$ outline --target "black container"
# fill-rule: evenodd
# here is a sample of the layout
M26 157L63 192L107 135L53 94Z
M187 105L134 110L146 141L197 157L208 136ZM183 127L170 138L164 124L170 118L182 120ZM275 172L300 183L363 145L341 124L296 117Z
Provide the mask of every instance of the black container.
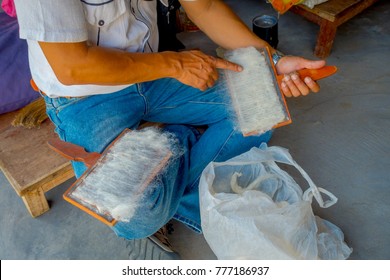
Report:
M262 16L257 16L252 20L252 24L253 32L259 37L270 44L273 48L277 49L278 39L278 21L277 17L270 15L260 15Z

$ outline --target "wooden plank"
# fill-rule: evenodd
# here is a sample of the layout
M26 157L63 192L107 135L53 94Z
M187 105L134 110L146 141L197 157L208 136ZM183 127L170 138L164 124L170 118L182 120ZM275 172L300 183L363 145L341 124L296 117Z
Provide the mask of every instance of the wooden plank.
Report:
M300 15L315 23L320 24L324 20L334 22L338 25L340 25L358 14L379 0L330 0L330 1L317 5L312 9L304 5L293 6L290 10L295 13Z
M349 9L344 11L339 14L338 15L336 19L336 23L338 26L344 23L350 19L354 17L372 5L378 1L379 0L363 0L365 1L361 1L355 5L349 7Z
M304 8L299 5L297 6L293 6L290 10L292 12L293 12L318 25L321 25L322 22L326 20L317 14L310 12L312 11L308 8Z
M26 191L30 191L36 185L49 182L52 175L59 172L65 168L64 172L67 172L66 168L69 168L70 162L57 154L48 147L47 140L58 136L54 133L54 125L48 120L41 124L40 128L27 129L22 127L10 127L0 132L0 167L11 184L19 196L23 196Z
M17 113L17 111L13 111L15 112L11 112L3 114L0 115L0 133L9 128L10 127L13 120Z
M49 206L45 196L44 191L40 188L36 189L36 190L25 193L22 197L24 203L27 209L33 218L41 215L49 210Z
M328 1L323 3L315 6L311 9L304 5L302 4L298 6L301 7L301 8L319 16L322 18L326 19L326 20L334 22L335 21L337 16L352 6L360 2L366 2L363 0L330 0Z
M334 23L324 20L320 25L320 30L317 37L317 41L314 52L317 57L321 58L325 58L329 55L336 35L337 29L337 25Z
M326 58L330 53L336 34L338 26L339 26L355 16L379 0L330 0L330 1L317 5L312 9L311 9L304 5L292 6L291 11L302 16L310 21L314 22L320 26L320 30L317 37L317 42L315 48L315 55L320 58Z
M40 182L42 183L41 187L44 192L46 192L63 183L70 179L75 177L74 171L72 165L70 164L66 164L66 166L65 166L58 171L54 173L49 175L45 180Z
M27 192L40 188L45 192L46 192L59 185L74 177L74 172L72 167L71 164L67 163L58 170L53 172L54 173L47 174L47 176L43 178L39 181L30 185L23 189L23 191L19 195L23 195Z
M49 205L45 197L45 193L55 187L74 177L74 172L72 166L69 164L60 170L52 174L50 174L43 180L37 183L32 185L24 190L21 195L23 201L28 211L33 218L37 217L41 215L49 210Z

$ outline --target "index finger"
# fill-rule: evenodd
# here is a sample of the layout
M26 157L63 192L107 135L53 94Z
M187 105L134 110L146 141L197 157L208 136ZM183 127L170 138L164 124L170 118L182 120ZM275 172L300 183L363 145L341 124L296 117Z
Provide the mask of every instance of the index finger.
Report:
M215 58L214 63L215 63L215 67L221 69L231 70L236 72L240 72L243 70L242 66L239 65L235 63L231 62L230 61L218 58Z

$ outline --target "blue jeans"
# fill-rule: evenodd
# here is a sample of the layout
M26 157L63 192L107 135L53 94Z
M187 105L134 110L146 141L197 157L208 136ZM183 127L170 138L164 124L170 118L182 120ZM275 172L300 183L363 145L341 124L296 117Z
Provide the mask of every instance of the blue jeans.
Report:
M212 161L223 161L247 151L251 148L269 140L271 136L271 131L259 136L243 137L241 133L236 130L229 104L229 97L224 83L222 79L215 86L204 92L182 84L174 79L162 79L157 81L135 84L115 93L77 98L54 98L44 97L46 102L48 115L56 127L56 131L61 139L82 146L89 152L102 152L125 128L136 129L142 121L157 122L167 124L164 129L174 133L183 147L185 152L180 158L170 164L167 171L162 174L160 180L156 180L151 184L160 184L150 189L142 202L138 207L134 216L128 223L119 222L112 228L118 235L130 239L143 238L151 235L173 218L182 222L197 232L201 232L198 187L200 175L208 163ZM85 164L78 162L72 162L77 178L86 170ZM207 126L206 131L201 135L193 126Z

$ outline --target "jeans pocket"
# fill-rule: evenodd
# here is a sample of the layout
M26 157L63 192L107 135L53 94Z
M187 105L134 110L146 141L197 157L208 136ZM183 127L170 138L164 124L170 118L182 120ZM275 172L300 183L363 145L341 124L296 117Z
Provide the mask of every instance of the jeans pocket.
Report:
M60 116L61 112L66 108L71 105L73 105L83 100L88 97L75 97L71 98L63 97L55 98L51 98L45 95L42 95L45 101L46 105L46 111L49 118L55 126L55 130L62 140L63 138L63 133L60 128L59 128L62 122Z
M51 99L46 101L47 105L48 108L52 108L57 114L59 113L67 107L83 100L88 97L60 97L58 98L49 98L47 99Z

